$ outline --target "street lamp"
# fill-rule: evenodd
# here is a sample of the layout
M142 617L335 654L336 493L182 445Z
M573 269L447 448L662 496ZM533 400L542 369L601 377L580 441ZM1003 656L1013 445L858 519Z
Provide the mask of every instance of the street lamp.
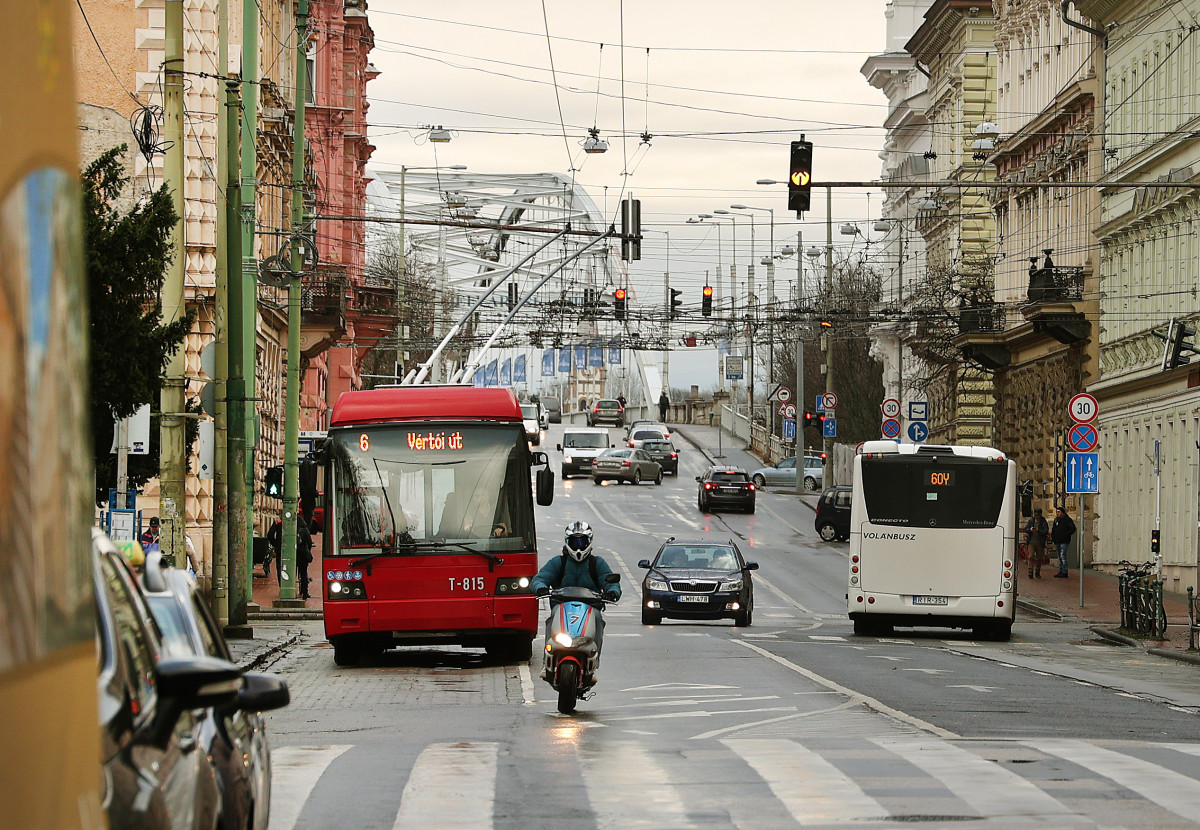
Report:
M897 284L896 295L900 327L897 333L897 391L896 400L903 400L904 393L903 378L904 327L903 318L903 281L904 275L903 268L905 256L905 241L903 224L899 218L879 219L872 228L878 232L889 233L894 229L899 230L898 243Z
M764 257L761 263L767 267L768 296L767 303L769 342L768 370L767 375L768 385L772 384L774 376L774 348L773 313L776 300L774 293L774 266L773 257L775 249L774 244L774 211L770 208L733 204L730 208L749 211L759 210L768 212L770 216L770 247L771 257ZM768 407L770 434L774 436L774 411ZM751 275L750 290L753 295L753 279ZM753 214L750 214L752 219L752 239L753 237Z
M409 170L454 170L459 171L466 170L468 166L461 164L445 166L401 166L400 179L399 238L399 272L396 278L395 294L396 310L398 321L403 298L403 290L407 264L405 247L406 177ZM396 368L395 373L398 381L401 377L403 362L403 340L398 330L395 357ZM450 140L447 132L445 141ZM431 136L430 141L436 140Z

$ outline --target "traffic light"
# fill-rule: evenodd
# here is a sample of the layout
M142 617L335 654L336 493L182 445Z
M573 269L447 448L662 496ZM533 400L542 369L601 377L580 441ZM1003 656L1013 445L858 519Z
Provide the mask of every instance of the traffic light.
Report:
M1165 371L1190 363L1190 355L1200 353L1192 340L1196 334L1196 328L1185 325L1181 320L1172 317L1165 336L1159 332L1153 332L1159 337L1164 339L1165 343L1161 367Z
M812 153L813 146L812 142L805 141L802 136L801 140L791 142L788 194L788 209L798 212L807 211L810 206L811 175Z
M811 412L805 411L803 419L803 427L808 428L812 426L813 416Z
M1160 551L1160 531L1154 528L1151 532L1151 552L1157 555Z
M678 314L678 310L682 304L680 297L683 292L678 289L669 289L670 299L669 316L674 319Z
M510 312L515 308L518 298L518 286L514 283L510 282L507 286L507 307Z
M642 236L640 214L640 200L627 198L621 201L621 217L622 261L635 261L641 259L641 242Z
M265 483L266 495L273 498L282 498L284 489L284 465L277 465L268 469L266 474Z
M705 285L702 290L702 300L701 311L703 316L708 317L712 315L713 301L713 288L709 285Z
M614 304L615 318L619 320L625 320L627 291L623 288L618 288L613 292Z

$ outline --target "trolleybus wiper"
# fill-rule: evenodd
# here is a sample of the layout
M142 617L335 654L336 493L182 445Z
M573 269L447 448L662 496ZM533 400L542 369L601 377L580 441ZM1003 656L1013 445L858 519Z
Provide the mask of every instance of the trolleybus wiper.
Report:
M439 541L418 542L410 540L406 541L401 540L393 544L384 544L380 551L368 554L352 561L351 565L355 567L364 564L377 557L399 553L401 549L423 549L453 547L484 557L489 560L489 572L494 571L495 566L504 564L504 560L500 557L485 551L479 550L466 543ZM370 567L368 563L367 568L367 574L370 575Z

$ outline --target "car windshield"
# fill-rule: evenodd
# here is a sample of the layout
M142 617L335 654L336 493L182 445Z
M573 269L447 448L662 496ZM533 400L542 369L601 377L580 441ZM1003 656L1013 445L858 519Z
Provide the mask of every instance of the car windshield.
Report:
M398 553L404 553L406 545L434 543L442 545L468 542L482 551L527 550L535 545L528 447L521 425L420 424L358 426L330 431L331 481L335 553L354 554L395 540Z
M719 470L713 472L711 476L711 481L722 483L739 483L748 481L746 473L739 471L733 471Z
M148 594L147 600L156 623L162 635L163 648L167 656L176 657L187 657L196 655L188 634L183 610L173 596Z
M602 449L607 447L609 442L607 433L567 433L564 437L563 448L575 448Z
M521 410L523 419L534 420L539 417L538 407L535 405L522 405Z
M654 567L665 568L718 570L736 570L739 566L734 549L726 545L722 546L676 544L665 546L659 555Z

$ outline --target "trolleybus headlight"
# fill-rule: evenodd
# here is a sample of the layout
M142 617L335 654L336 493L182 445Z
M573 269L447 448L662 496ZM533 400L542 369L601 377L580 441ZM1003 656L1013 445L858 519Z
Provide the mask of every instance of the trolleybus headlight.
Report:
M496 585L496 594L529 594L530 577L512 577L506 578L498 579Z
M330 584L330 590L331 594L336 594L341 593L343 587L340 582L335 581Z
M560 632L554 636L555 643L556 642L564 647L569 648L572 646L573 642L572 638L564 632Z

